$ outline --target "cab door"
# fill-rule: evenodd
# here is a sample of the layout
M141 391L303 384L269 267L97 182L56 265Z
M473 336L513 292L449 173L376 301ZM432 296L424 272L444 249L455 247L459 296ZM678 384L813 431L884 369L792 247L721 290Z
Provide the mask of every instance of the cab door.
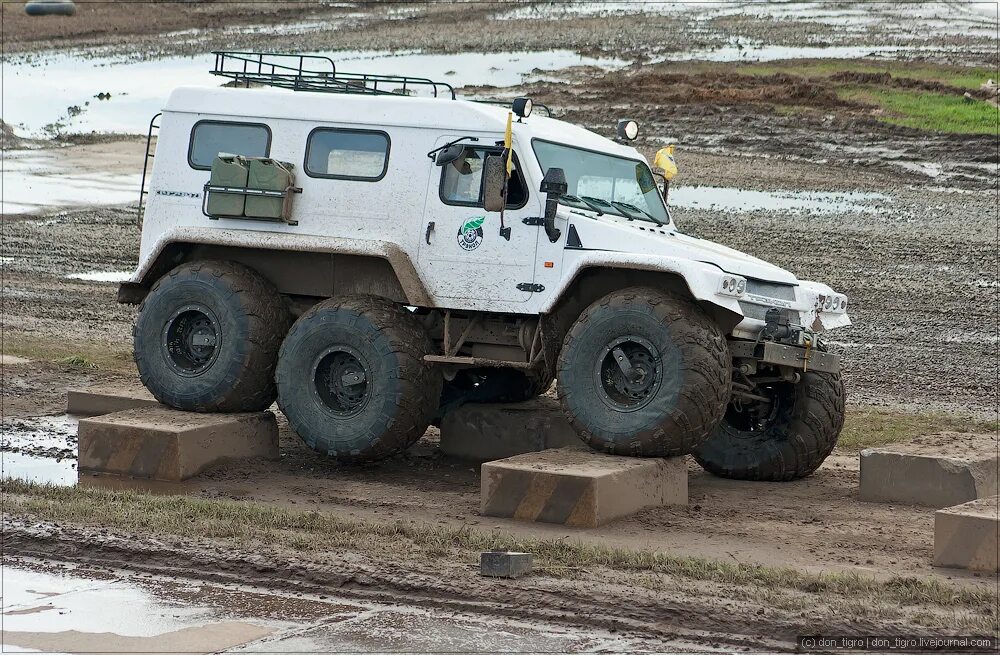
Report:
M497 139L484 139L468 144L464 155L456 161L440 166L429 160L428 190L418 259L424 281L433 296L469 300L461 305L473 308L488 308L475 300L521 302L531 299L538 228L523 224L522 218L541 215L538 194L530 193L524 175L517 167L515 147L515 167L508 190L507 208L504 213L504 224L511 229L509 241L501 235L501 216L499 212L486 212L483 208L483 163L487 155L499 155L502 149L490 145ZM440 138L436 147L458 138L457 134Z

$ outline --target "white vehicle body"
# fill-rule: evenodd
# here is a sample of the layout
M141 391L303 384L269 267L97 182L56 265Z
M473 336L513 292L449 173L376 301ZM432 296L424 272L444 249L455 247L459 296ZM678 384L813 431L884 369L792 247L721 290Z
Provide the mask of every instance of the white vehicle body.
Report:
M648 165L636 149L559 120L533 115L513 123L512 144L529 195L523 207L506 209L502 219L511 229L509 241L499 236L500 214L474 207L445 204L439 194L442 171L426 153L460 137L477 137L476 146L503 142L509 109L470 101L388 96L300 93L274 89L180 88L172 93L163 111L144 213L139 265L126 288L146 289L178 259L176 248L223 247L271 253L254 264L285 294L324 297L353 271L324 269L326 253L387 261L404 297L397 300L416 307L535 316L551 313L585 271L621 270L669 274L681 279L694 300L724 316L728 335L753 340L763 326L764 311L775 306L797 312L800 325L814 333L850 324L846 299L824 284L800 280L786 270L724 246L681 234L669 216L664 225L560 204L555 223L562 235L552 243L541 226L522 223L523 219L543 216L546 197L538 191L544 173L532 145L539 140L612 155ZM227 218L212 220L203 213L203 188L210 174L189 164L192 130L201 121L266 124L270 135L267 157L295 164L295 183L303 190L293 198L292 211L296 224ZM388 136L388 160L383 176L376 181L311 177L305 170L306 143L316 128L378 131ZM466 221L485 214L481 240L474 249L463 248L458 237ZM746 280L742 292L724 288L724 280ZM314 252L313 259L296 257Z

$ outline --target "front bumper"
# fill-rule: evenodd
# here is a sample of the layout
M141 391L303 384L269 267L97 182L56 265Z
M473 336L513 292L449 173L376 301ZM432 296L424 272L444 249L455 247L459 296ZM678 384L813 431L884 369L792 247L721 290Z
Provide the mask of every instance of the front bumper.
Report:
M827 373L838 373L841 369L841 356L811 348L782 344L770 341L760 342L735 340L731 340L729 344L732 357L736 360L751 360L762 363L793 368L799 371L815 371Z

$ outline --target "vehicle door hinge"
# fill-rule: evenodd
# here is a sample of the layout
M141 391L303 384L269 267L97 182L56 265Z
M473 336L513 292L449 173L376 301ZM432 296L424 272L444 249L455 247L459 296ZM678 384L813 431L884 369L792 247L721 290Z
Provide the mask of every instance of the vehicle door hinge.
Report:
M527 217L522 219L522 223L529 226L544 226L544 217Z
M539 292L544 291L544 286L540 284L530 283L520 283L516 285L517 289L521 291L534 292Z

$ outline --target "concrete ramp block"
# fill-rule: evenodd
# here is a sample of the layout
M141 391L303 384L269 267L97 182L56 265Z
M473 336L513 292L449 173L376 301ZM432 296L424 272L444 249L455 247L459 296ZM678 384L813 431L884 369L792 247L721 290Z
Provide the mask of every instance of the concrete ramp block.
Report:
M571 446L584 447L583 443L565 418L557 400L549 397L540 397L526 402L505 404L466 404L446 414L441 423L440 450L446 455L476 461L486 461L504 458L524 453Z
M560 524L576 527L596 527L618 518L632 514L646 507L673 504L686 504L688 500L688 471L685 457L665 459L620 457L572 448L563 448L519 455L483 464L481 474L481 511L483 515Z
M218 463L228 460L259 457L275 459L278 455L278 432L274 415L269 412L238 414L211 414L191 413L160 407L152 407L124 411L81 420L79 424L79 470L167 481L179 481L192 477Z
M940 508L947 507L998 494L998 470L997 441L995 436L954 433L945 433L917 438L910 442L874 449L864 449L860 455L860 481L859 498L864 501L923 505Z
M961 568L990 573L997 573L1000 568L1000 520L998 520L998 497L994 496L939 510L935 514L935 526L934 545L935 551L934 566Z
M116 385L105 384L83 388L71 388L67 390L67 413L84 416L94 416L143 407L160 406L158 402L145 387L138 383L133 385L120 384Z

